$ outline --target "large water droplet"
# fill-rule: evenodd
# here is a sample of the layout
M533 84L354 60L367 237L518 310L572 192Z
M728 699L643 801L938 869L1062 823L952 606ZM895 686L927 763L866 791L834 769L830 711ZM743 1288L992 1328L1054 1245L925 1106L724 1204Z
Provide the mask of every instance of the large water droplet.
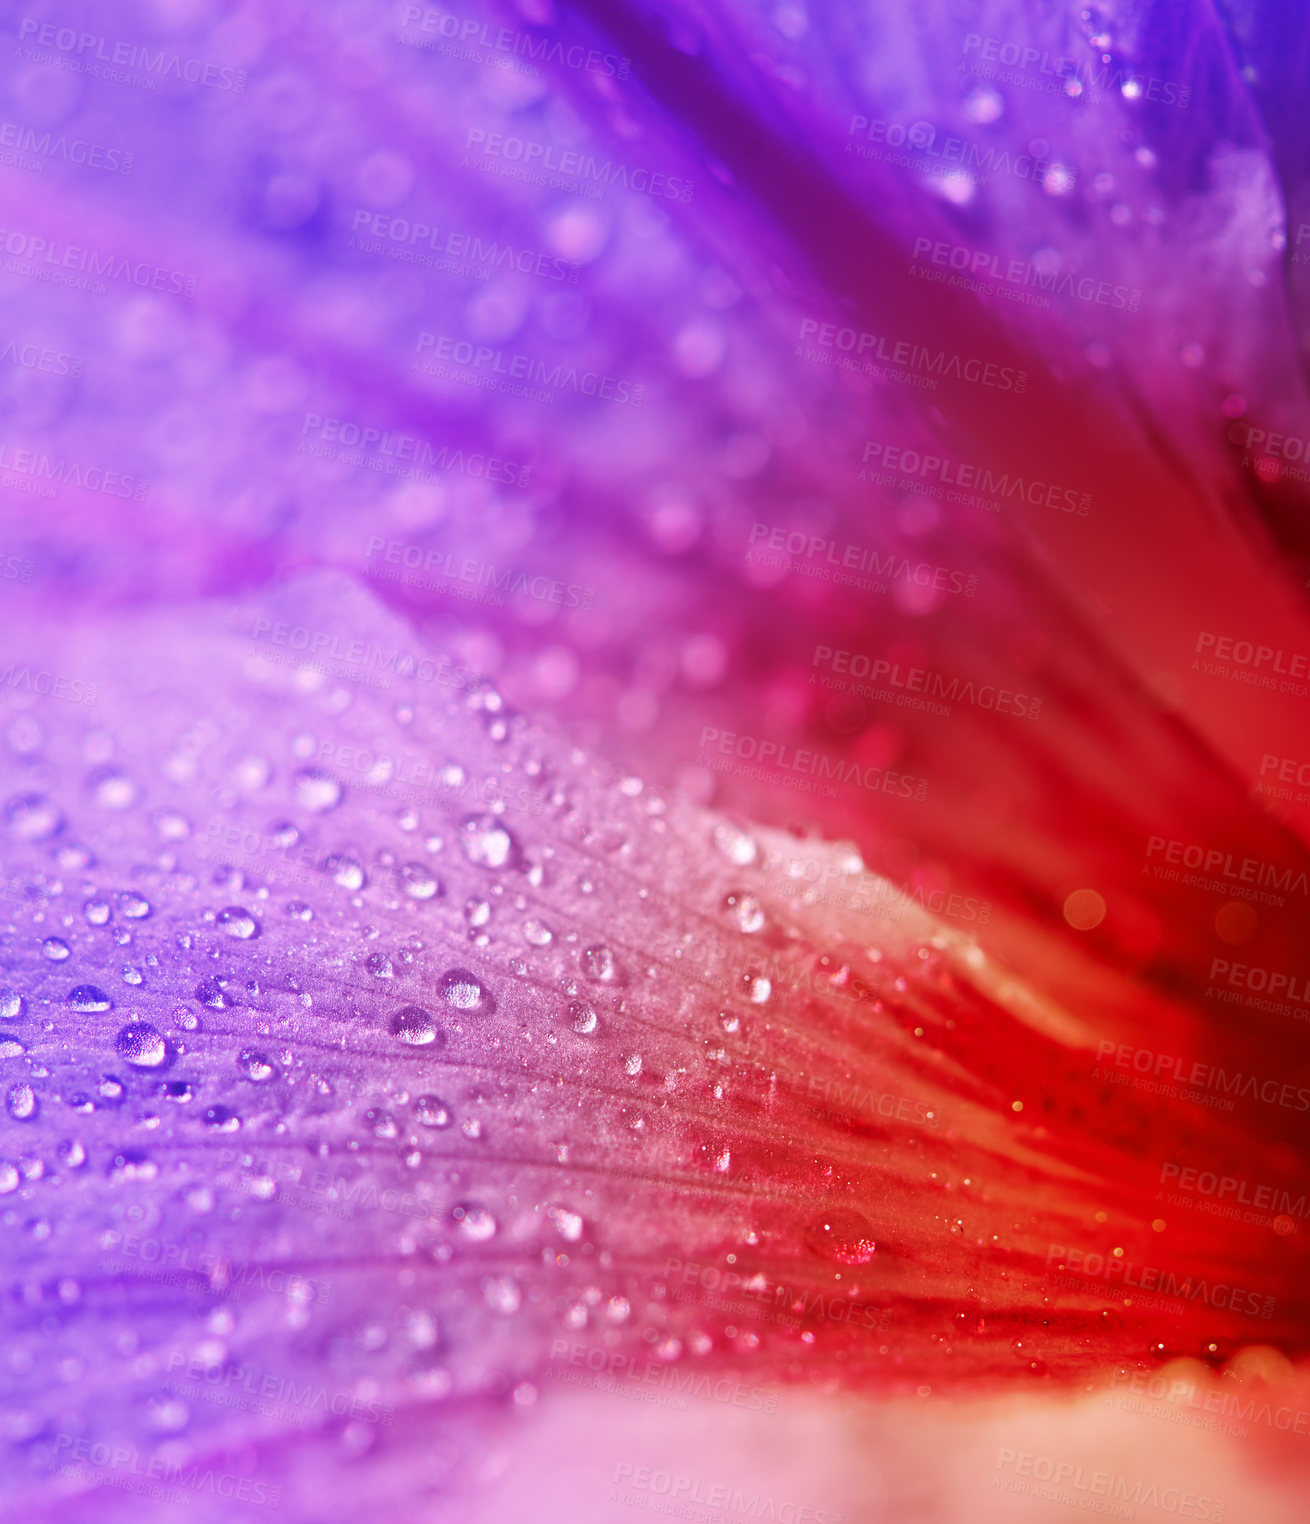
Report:
M111 915L111 907L106 901L93 899L86 902L84 906L84 915L89 924L99 926L106 924L109 920Z
M568 1004L567 1011L574 1031L583 1034L591 1034L596 1030L598 1022L597 1012L589 1002L575 1001Z
M26 1082L10 1086L6 1098L6 1104L9 1115L17 1121L33 1120L37 1112L37 1098L32 1086Z
M11 798L5 805L5 818L9 833L18 840L35 842L49 839L62 828L63 818L57 806L44 795L36 792Z
M584 949L581 955L581 966L587 977L602 982L613 982L617 975L617 964L611 949L602 944Z
M435 1128L444 1128L450 1124L451 1118L449 1110L445 1102L433 1095L421 1095L414 1101L414 1109L417 1120L423 1125Z
M236 939L245 940L258 936L260 928L256 919L248 910L238 906L229 906L220 911L217 917L217 924L226 934Z
M419 1006L408 1006L394 1013L390 1025L392 1034L406 1044L416 1046L428 1045L437 1042L439 1035L437 1025L431 1013Z
M115 1043L116 1052L128 1063L139 1068L156 1068L163 1064L167 1056L167 1048L164 1038L154 1026L145 1022L132 1022L123 1027L118 1033Z
M425 865L415 862L403 864L400 870L400 876L403 889L406 895L415 900L424 901L440 897L444 891L440 880Z
M872 1225L861 1215L848 1209L838 1208L823 1214L814 1220L807 1234L807 1242L814 1251L823 1257L841 1264L852 1265L865 1264L872 1260L876 1251L876 1242Z
M488 1013L494 1009L494 1000L483 984L469 971L462 969L450 969L442 976L439 987L442 996L449 1005L460 1010Z
M257 1050L246 1048L238 1055L238 1065L247 1078L258 1083L266 1082L274 1077L277 1072L276 1066L266 1055Z
M755 896L745 893L736 892L726 895L724 902L724 908L741 931L748 934L753 934L762 930L765 924L765 913L759 900Z
M135 781L120 769L109 767L98 770L91 776L90 783L93 799L103 808L119 811L131 808L138 800L141 791Z
M67 1002L74 1010L86 1013L107 1011L111 1009L113 1003L110 997L97 986L87 984L77 986L69 991Z
M494 1237L498 1228L497 1220L488 1209L478 1204L465 1202L457 1204L452 1208L451 1217L460 1236L471 1242L486 1242Z
M313 813L325 813L337 807L341 801L343 794L342 784L333 776L320 768L305 768L298 771L292 779L292 790L295 800L303 807Z
M460 826L460 841L466 857L473 864L494 869L501 869L512 866L517 857L518 848L514 838L497 816L490 814L478 814L467 817Z
M20 1019L26 1014L26 1002L23 996L10 987L0 987L0 1019L13 1021Z

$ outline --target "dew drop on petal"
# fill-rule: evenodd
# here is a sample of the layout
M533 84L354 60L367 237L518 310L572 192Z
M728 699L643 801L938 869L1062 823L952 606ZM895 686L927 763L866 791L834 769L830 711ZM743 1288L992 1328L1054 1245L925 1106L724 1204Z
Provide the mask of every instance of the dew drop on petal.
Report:
M318 814L330 811L340 804L343 794L342 784L327 771L316 768L304 768L295 773L292 780L292 793L297 803L312 813Z
M585 948L581 955L581 963L583 971L588 978L602 982L613 982L617 974L617 965L612 950L603 944Z
M411 862L403 865L400 871L401 882L405 894L412 899L423 901L441 897L444 891L440 880L424 864Z
M37 1111L37 1098L32 1086L26 1083L10 1086L6 1096L6 1107L9 1114L13 1119L20 1121L33 1120Z
M230 1108L222 1105L213 1105L206 1109L202 1115L203 1123L213 1130L224 1133L230 1133L240 1130L241 1120L238 1114Z
M531 918L524 923L522 930L526 941L531 945L537 947L548 946L553 940L553 932L545 923L535 918Z
M575 1001L569 1004L567 1010L574 1031L585 1035L595 1032L598 1022L597 1012L589 1002Z
M458 1234L467 1241L480 1243L488 1241L494 1237L498 1229L497 1221L490 1211L481 1205L466 1202L457 1204L452 1208L451 1216Z
M20 1172L14 1164L6 1160L0 1160L0 1195L9 1194L16 1190L21 1182Z
M737 866L748 866L756 861L758 854L757 842L747 833L725 822L714 829L714 839L716 847L727 860Z
M167 1058L167 1048L163 1037L153 1025L145 1022L131 1022L119 1031L115 1041L116 1053L128 1063L139 1068L158 1068Z
M0 988L0 1019L9 1020L17 1020L23 1017L26 1011L26 1003L24 997L12 988L6 986Z
M248 1048L241 1051L238 1057L238 1066L249 1080L258 1083L266 1082L275 1076L277 1072L276 1066L265 1054L257 1050Z
M29 793L11 799L6 803L4 813L9 834L17 840L33 842L46 840L58 833L63 824L63 817L57 806L43 794Z
M444 1101L434 1095L421 1095L413 1102L416 1119L423 1125L435 1128L443 1128L449 1125L451 1120L450 1113Z
M745 893L735 892L727 895L723 903L723 907L737 927L744 933L753 934L762 930L765 924L765 913L759 900L755 896Z
M807 1241L810 1247L822 1257L846 1265L866 1264L874 1258L876 1243L872 1226L863 1216L848 1209L842 1208L823 1213L813 1221L807 1235Z
M113 1004L111 998L97 986L86 984L77 986L70 990L67 997L67 1002L72 1009L82 1013L103 1012L111 1009Z
M104 925L109 921L111 914L111 906L103 900L89 900L84 907L84 916L89 924L97 926Z
M440 993L447 1003L455 1009L486 1013L494 1009L494 1002L488 990L472 973L463 969L452 969L444 973L440 982Z
M102 768L92 775L90 782L93 799L100 807L117 811L130 809L141 796L137 783L119 768Z
M381 979L389 979L394 977L394 968L391 958L385 954L375 951L366 958L365 965L368 971L373 977Z
M512 865L517 851L517 844L509 831L496 815L483 813L467 817L460 825L460 842L467 860L474 865L495 869L502 869Z
M390 1026L391 1033L402 1042L414 1046L431 1045L438 1040L438 1031L436 1023L430 1012L418 1005L404 1007L392 1016Z
M59 937L49 937L42 942L42 952L49 961L60 962L71 956L71 949L68 943Z
M238 906L229 906L220 911L217 917L217 924L226 934L235 939L248 940L258 936L260 928L256 919L248 910Z
M149 902L145 897L134 891L125 891L118 896L118 905L121 912L127 918L137 920L148 918L152 912L152 908Z

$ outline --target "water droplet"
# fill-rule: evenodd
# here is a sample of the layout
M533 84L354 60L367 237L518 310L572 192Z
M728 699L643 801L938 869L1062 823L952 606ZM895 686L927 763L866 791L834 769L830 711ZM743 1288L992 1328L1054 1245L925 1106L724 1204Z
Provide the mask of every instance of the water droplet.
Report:
M128 1024L119 1031L115 1041L115 1048L120 1057L136 1068L156 1068L163 1064L167 1056L167 1046L160 1032L152 1024L137 1021Z
M84 915L89 924L98 926L106 924L109 920L111 915L111 906L103 900L89 900L84 907Z
M121 912L127 918L137 920L148 918L152 912L152 908L149 902L145 897L134 891L124 891L117 896L118 905Z
M229 1008L236 1003L227 991L227 980L215 977L203 981L197 985L194 994L197 1001L212 1009L222 1009Z
M595 1032L598 1022L597 1012L589 1002L575 1001L569 1004L567 1011L574 1031L585 1035Z
M187 817L175 811L164 811L155 816L154 822L156 830L162 840L174 843L187 839L191 833L191 824Z
M288 849L298 843L301 838L301 834L297 826L290 822L282 821L270 826L268 836L270 844L277 849Z
M739 929L745 934L753 934L762 930L765 924L765 913L759 900L755 896L745 893L736 892L726 895L723 906Z
M37 1112L37 1098L32 1086L26 1083L10 1086L6 1098L6 1105L10 1116L19 1121L33 1120Z
M450 1112L444 1101L433 1095L421 1095L414 1101L414 1109L417 1120L423 1125L435 1128L443 1128L449 1125L451 1120Z
M238 906L229 906L220 911L217 917L217 925L230 936L236 939L246 940L258 937L260 929L259 924L250 911Z
M553 932L545 923L534 917L525 922L522 929L524 937L530 945L538 947L548 946L553 940Z
M58 833L63 824L63 817L57 806L44 795L36 792L11 798L5 805L5 815L8 832L17 840L33 842L46 840Z
M765 1004L769 999L772 992L771 980L765 975L757 971L750 971L741 975L740 986L747 1000L754 1004Z
M326 865L335 883L339 886L352 892L356 892L363 888L367 881L363 866L355 859L346 855L330 857Z
M756 861L758 854L757 842L749 834L729 824L724 823L717 826L714 831L714 840L717 848L727 860L737 866L748 866Z
M86 1162L87 1154L84 1146L79 1139L65 1139L58 1146L58 1154L62 1161L70 1168L79 1168Z
M428 1045L437 1042L439 1035L436 1023L430 1012L420 1006L408 1006L395 1013L391 1019L390 1029L393 1035L406 1044L414 1046Z
M564 1240L575 1243L581 1239L585 1220L581 1215L563 1206L552 1206L547 1209L546 1215Z
M0 1019L9 1020L17 1020L22 1018L26 1011L26 1002L23 996L10 987L0 987Z
M60 962L71 956L71 949L68 943L61 938L55 937L48 937L42 943L43 954L49 961Z
M5 1059L22 1056L27 1050L23 1043L17 1039L10 1036L0 1037L0 1059Z
M343 796L343 789L340 781L324 770L310 767L299 770L292 778L292 793L297 803L312 813L326 813L339 805Z
M494 1010L494 1000L483 984L469 971L462 969L450 969L442 976L439 988L444 1000L455 1009L488 1013Z
M110 767L101 769L91 775L90 782L91 791L95 802L103 808L119 811L131 808L141 796L137 783L120 769Z
M365 965L369 973L378 979L389 979L394 977L394 968L391 958L385 954L378 952L374 952L367 957Z
M273 1061L260 1051L248 1048L241 1051L238 1057L238 1065L247 1078L258 1083L266 1082L278 1073Z
M7 1195L17 1189L21 1181L20 1173L16 1166L7 1160L0 1160L0 1195Z
M482 1285L485 1304L494 1311L507 1316L517 1312L521 1305L522 1297L521 1289L513 1277L509 1275L502 1275L487 1278Z
M216 1131L227 1133L238 1131L241 1126L241 1120L238 1114L230 1108L222 1105L213 1105L206 1109L202 1115L202 1119L205 1125Z
M375 1108L371 1108L365 1114L364 1120L376 1137L383 1140L391 1140L397 1137L399 1131L395 1118L391 1113Z
M509 831L494 814L477 814L466 818L460 826L460 840L466 858L472 864L493 869L502 869L513 865L517 858L517 844Z
M479 1243L488 1241L494 1237L498 1229L498 1224L491 1212L481 1205L470 1203L459 1203L452 1208L451 1217L460 1236L469 1241Z
M638 1054L632 1054L623 1058L625 1073L631 1077L636 1077L640 1075L643 1065L642 1055Z
M478 928L485 926L490 920L492 907L489 902L483 899L471 899L466 901L464 909L465 918L471 927Z
M95 984L76 984L68 993L68 1002L75 1011L108 1011L113 1009L114 1002Z
M444 892L441 882L425 865L415 862L403 864L400 870L402 886L406 895L415 900L424 901L441 897Z
M602 982L613 982L617 975L617 966L612 950L603 944L584 949L581 955L581 966L587 977Z
M876 1243L872 1226L863 1216L847 1209L835 1209L821 1215L811 1224L807 1237L810 1248L823 1257L845 1265L866 1264L874 1258Z

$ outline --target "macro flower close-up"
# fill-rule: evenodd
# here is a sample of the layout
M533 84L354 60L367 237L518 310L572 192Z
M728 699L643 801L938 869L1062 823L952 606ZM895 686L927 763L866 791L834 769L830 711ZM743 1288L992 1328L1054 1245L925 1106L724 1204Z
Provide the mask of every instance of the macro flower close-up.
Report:
M1078 1516L1295 1524L1310 1487L1310 188L1304 149L1310 19L1272 3L726 0L456 0L24 0L0 21L0 947L0 1524L629 1524L647 1515L720 1524L1054 1524Z

